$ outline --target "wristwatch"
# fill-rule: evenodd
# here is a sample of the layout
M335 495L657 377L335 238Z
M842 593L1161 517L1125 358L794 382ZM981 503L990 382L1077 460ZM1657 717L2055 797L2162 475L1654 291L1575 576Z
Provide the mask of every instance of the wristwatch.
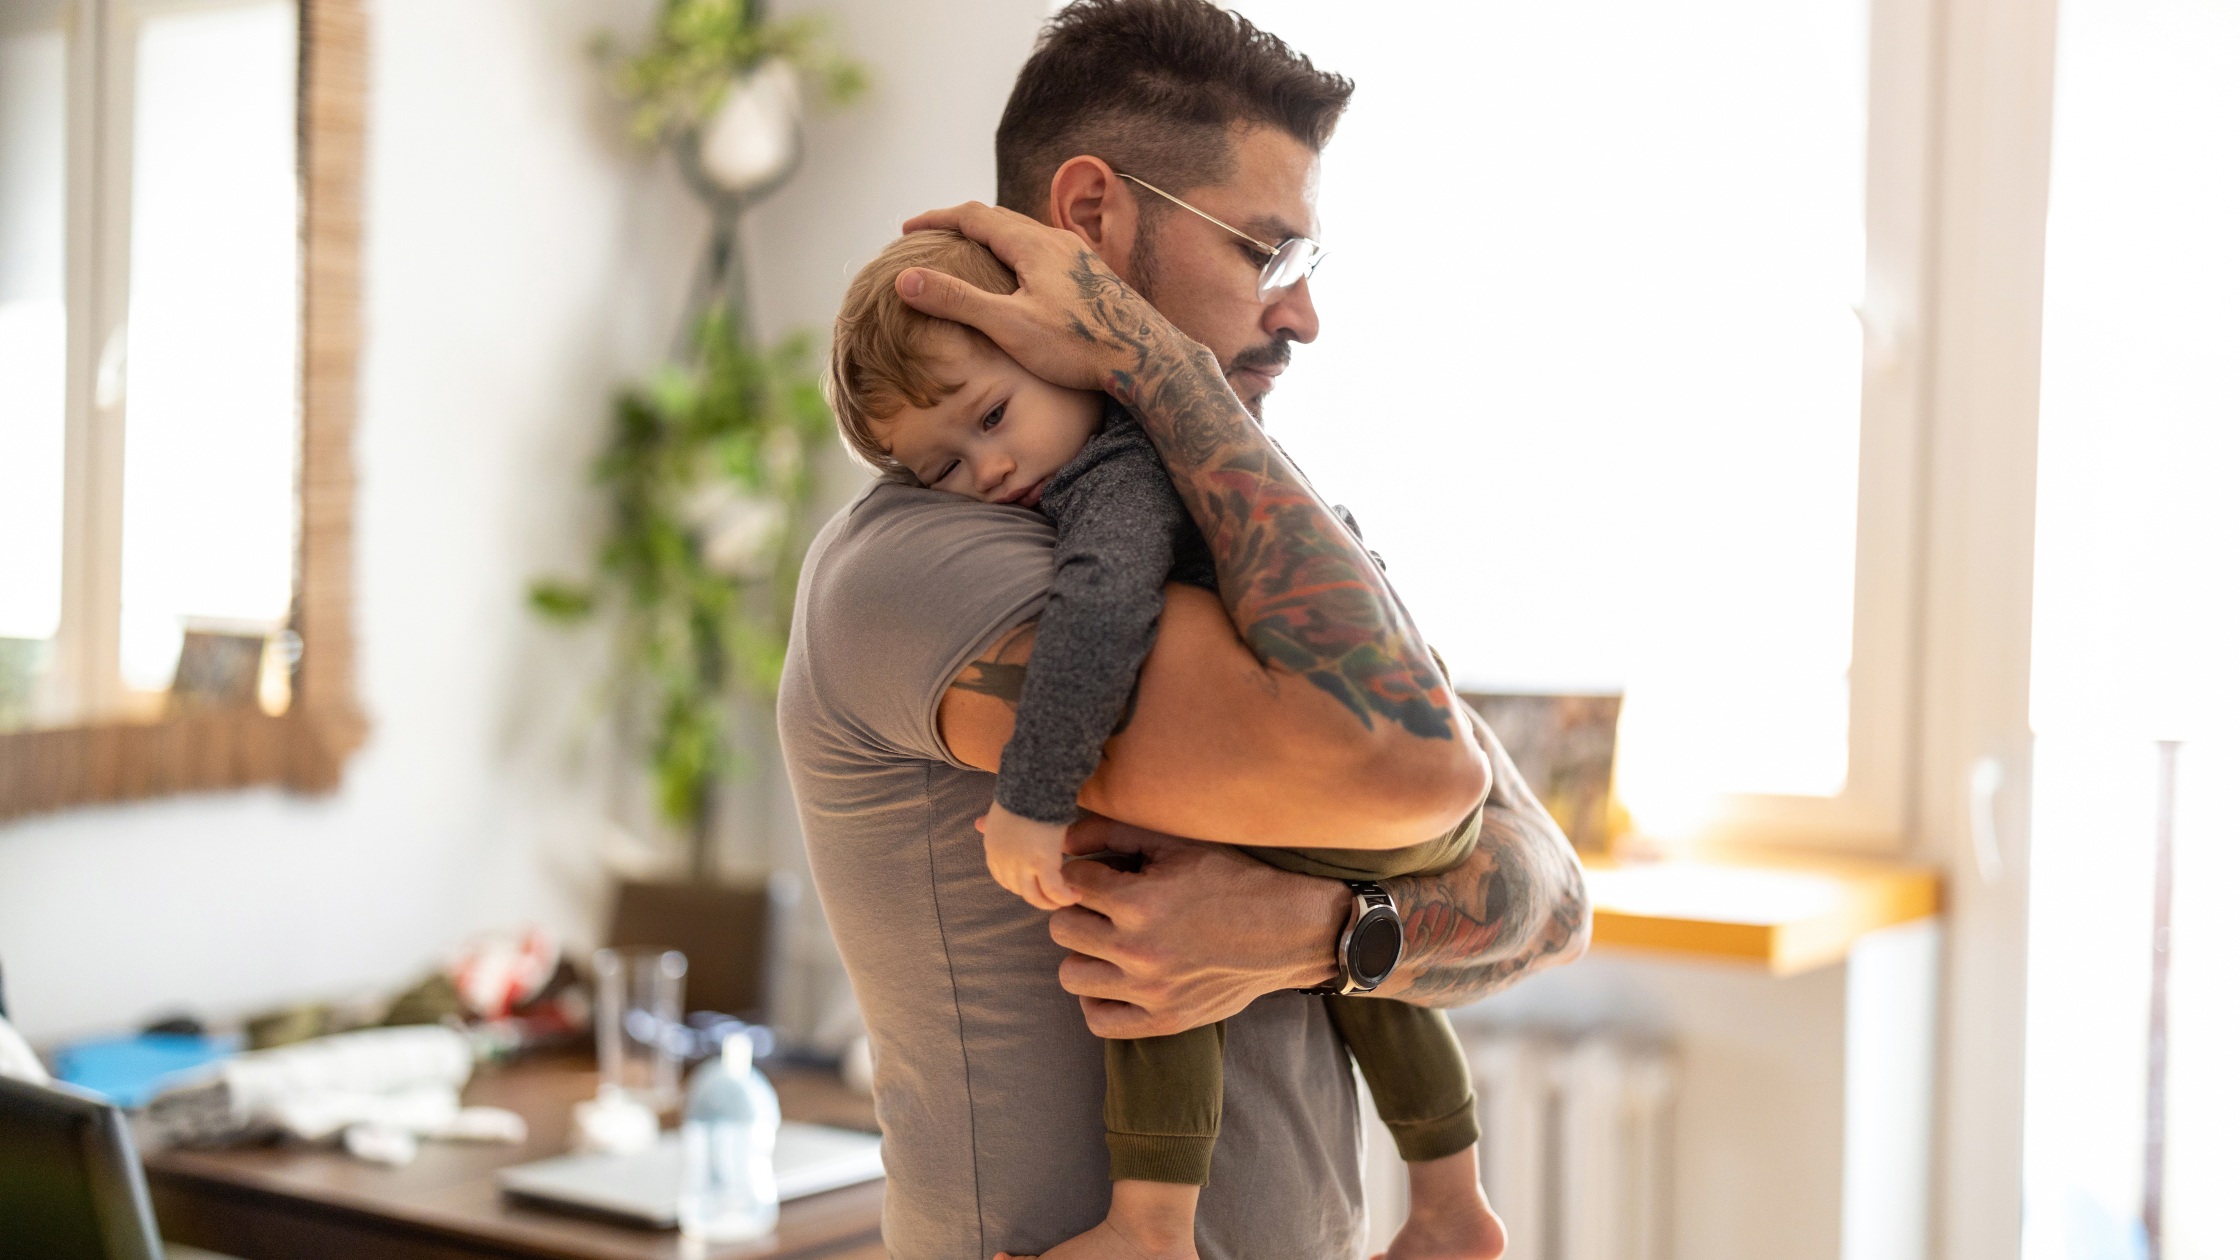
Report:
M1402 926L1393 901L1384 888L1376 882L1347 880L1346 884L1353 894L1351 915L1338 940L1336 949L1337 979L1300 992L1335 996L1372 992L1391 974L1401 959L1404 948Z

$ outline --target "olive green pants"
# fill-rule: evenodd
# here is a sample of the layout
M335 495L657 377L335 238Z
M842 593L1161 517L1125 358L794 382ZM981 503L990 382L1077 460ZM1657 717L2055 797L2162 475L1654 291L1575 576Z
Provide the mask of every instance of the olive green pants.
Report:
M1224 1024L1216 1023L1167 1037L1106 1041L1106 1122L1112 1179L1205 1185L1221 1118ZM1423 1161L1458 1153L1479 1140L1475 1096L1461 1047L1444 1012L1373 997L1333 996L1324 998L1331 1019L1358 1065L1379 1111L1406 1161ZM1246 848L1246 852L1281 869L1328 878L1374 880L1446 871L1475 849L1482 813L1475 813L1446 837L1404 849L1384 851Z

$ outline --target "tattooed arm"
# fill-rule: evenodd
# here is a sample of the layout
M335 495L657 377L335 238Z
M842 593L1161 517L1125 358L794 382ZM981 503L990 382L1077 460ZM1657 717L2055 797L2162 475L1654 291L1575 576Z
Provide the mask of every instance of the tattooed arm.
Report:
M1143 870L1125 873L1094 863L1072 863L1066 874L1082 901L1051 916L1051 937L1070 952L1059 970L1062 986L1079 997L1092 1031L1109 1038L1163 1035L1228 1017L1267 992L1318 985L1335 975L1332 945L1347 915L1351 897L1338 882L1284 872L1223 846L1200 844L1094 817L1076 827L1068 846L1079 852L1113 850L1143 854ZM1461 865L1443 874L1386 881L1405 923L1405 959L1376 995L1431 1006L1457 1006L1499 990L1536 971L1576 959L1587 948L1591 918L1578 865L1568 843L1533 797L1482 721L1472 727L1493 761L1494 778L1477 847Z
M1072 235L1015 214L975 204L921 217L906 227L952 227L987 245L1020 276L1019 291L998 297L943 274L913 269L898 277L898 292L921 311L976 326L1030 370L1056 383L1105 390L1136 411L1213 553L1228 626L1173 653L1155 650L1142 675L1138 712L1178 715L1183 726L1145 720L1116 737L1084 803L1097 807L1099 790L1132 822L1228 842L1395 848L1441 832L1477 805L1490 773L1474 740L1460 737L1459 706L1413 624L1366 551L1265 436L1229 388L1212 354L1184 336ZM1357 808L1335 815L1285 804L1285 793L1351 798L1380 820L1367 828ZM1250 776L1242 799L1236 778L1211 775L1203 757L1226 741L1262 759L1224 758ZM954 753L967 759L968 719L944 706L942 727ZM1177 602L1172 595L1160 645L1201 623L1175 624ZM1213 703L1232 694L1241 708Z
M1406 946L1402 962L1377 995L1432 1006L1457 1006L1495 992L1538 970L1573 961L1586 951L1591 932L1591 913L1575 851L1534 796L1484 720L1465 706L1473 731L1492 764L1493 784L1486 801L1479 844L1468 860L1442 875L1409 877L1385 881L1402 919Z

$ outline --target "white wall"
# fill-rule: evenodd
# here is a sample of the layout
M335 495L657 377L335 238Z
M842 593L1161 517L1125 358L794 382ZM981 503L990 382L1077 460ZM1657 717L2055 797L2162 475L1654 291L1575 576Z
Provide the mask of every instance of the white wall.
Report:
M581 472L598 441L610 387L651 363L664 347L705 222L664 162L630 151L583 52L595 29L641 30L647 0L374 0L358 552L361 689L374 729L337 796L308 799L261 791L79 811L0 827L0 954L12 1014L34 1039L104 1029L179 1006L218 1015L405 980L470 932L544 921L580 942L595 932L604 893L593 855L613 788L596 744L585 748L578 704L594 667L584 644L530 623L520 593L531 576L581 563L594 517ZM765 327L825 323L845 280L915 209L992 192L991 134L1011 77L1046 7L1037 0L932 6L886 0L825 5L878 80L856 112L811 124L811 155L798 181L760 213L755 229ZM779 865L795 863L783 834L758 845Z

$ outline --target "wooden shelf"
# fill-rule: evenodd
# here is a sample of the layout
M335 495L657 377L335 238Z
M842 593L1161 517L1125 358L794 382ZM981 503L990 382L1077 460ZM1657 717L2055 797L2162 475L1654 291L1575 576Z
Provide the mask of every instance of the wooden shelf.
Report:
M1813 855L1772 857L1689 859L1630 865L1590 864L1585 875L1595 914L1593 948L1655 951L1756 964L1775 975L1791 975L1845 959L1856 940L1873 931L1935 916L1940 908L1940 879L1934 869Z

